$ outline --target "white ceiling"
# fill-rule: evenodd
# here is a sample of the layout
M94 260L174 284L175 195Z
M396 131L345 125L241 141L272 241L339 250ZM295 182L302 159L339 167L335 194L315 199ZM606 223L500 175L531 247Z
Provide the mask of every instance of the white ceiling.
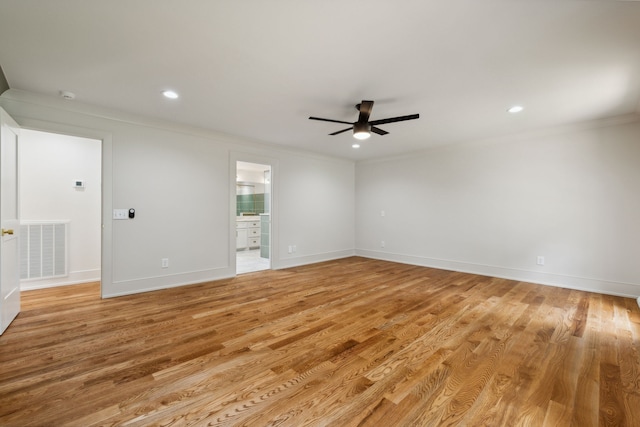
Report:
M248 138L357 160L393 155L442 145L639 112L640 90L640 1L591 0L215 0L0 0L0 64L11 88L56 96L61 89L76 93L76 101L200 127ZM345 126L308 120L310 115L355 122L355 104L364 99L376 100L371 119L418 113L421 119L379 126L391 133L385 136L374 135L357 150L351 149L352 134L326 135ZM180 93L178 101L168 101L159 94L168 87ZM505 112L512 104L523 104L525 111L515 116Z

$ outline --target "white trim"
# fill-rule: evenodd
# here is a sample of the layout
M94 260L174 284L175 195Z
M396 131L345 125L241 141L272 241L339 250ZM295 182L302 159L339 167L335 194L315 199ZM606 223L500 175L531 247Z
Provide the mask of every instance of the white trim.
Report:
M160 276L156 276L130 280L114 281L109 289L110 292L106 293L104 286L102 298L108 298L160 290L201 283L210 282L235 277L235 271L227 267L223 267L185 273L180 273Z
M279 160L276 158L255 153L232 150L229 153L229 243L229 264L235 275L236 267L236 203L237 205L236 190L237 161L239 161L270 166L271 175L270 214L271 229L269 235L269 241L270 247L269 251L270 269L275 269L274 265L278 264L278 237L279 229L278 224L279 166Z
M112 270L112 223L111 218L112 208L112 183L113 179L112 166L112 133L100 130L28 118L18 115L20 122L20 126L26 129L86 138L101 141L101 171L102 175L101 180L102 184L101 199L102 226L101 245L101 276L100 280L102 297L104 298L104 288L111 284L113 275Z
M341 161L354 164L354 160L324 154L291 146L287 146L271 143L266 141L248 138L188 125L182 125L171 121L151 118L108 108L83 103L76 100L70 102L59 97L54 97L17 89L10 89L1 95L1 101L26 104L79 114L86 117L90 117L138 126L169 131L186 135L205 138L232 145L241 149L258 150L268 153L277 153L296 154L318 159L330 159L334 161Z
M68 276L48 279L32 279L22 280L20 285L21 291L25 291L32 290L49 288L53 287L73 285L92 282L100 282L101 269L96 269L92 270L70 272Z
M417 256L368 250L356 249L356 255L368 258L453 271L494 277L576 290L633 298L640 294L640 284L635 284L551 273L540 272L520 269L487 265Z
M356 165L374 164L424 157L431 155L436 151L448 151L464 149L471 147L495 145L497 144L508 143L514 140L524 140L564 134L586 130L603 128L639 122L640 120L640 110L634 113L605 118L544 128L505 135L497 135L492 137L480 139L473 139L466 141L436 145L423 149L401 154L379 158L365 159L356 161Z
M350 257L357 255L353 249L346 249L348 250L335 251L304 256L279 260L276 265L272 264L272 268L275 270L283 269L317 263Z

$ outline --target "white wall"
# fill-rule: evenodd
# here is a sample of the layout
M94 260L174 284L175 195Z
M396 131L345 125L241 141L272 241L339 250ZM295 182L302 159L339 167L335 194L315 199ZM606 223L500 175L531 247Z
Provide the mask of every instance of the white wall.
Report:
M274 268L343 257L354 253L354 162L284 149L178 125L152 121L112 111L10 89L0 97L0 104L20 124L27 127L84 136L103 135L103 215L105 219L103 237L103 295L112 296L235 276L235 251L230 241L235 217L231 204L235 197L235 159L231 159L231 152L242 152L257 158L270 157L279 165L274 170L274 213L272 231L274 246L272 264ZM136 219L121 221L110 220L113 208L136 208ZM277 242L294 240L300 245L297 253L290 255L277 246ZM169 258L169 268L161 269L161 258ZM300 193L300 180L305 182L304 193Z
M634 122L605 126L576 128L542 134L500 139L451 148L435 149L409 157L358 163L356 169L356 252L361 255L416 264L629 296L640 296L640 124L636 117ZM537 256L545 256L545 266L536 265Z
M356 252L365 256L623 295L640 295L640 197L640 123L636 122L487 141L446 149L438 149L402 158L357 163L294 151L190 128L153 121L9 89L0 98L0 103L19 123L27 127L103 139L103 293L110 296L235 276L235 254L231 240L233 233L236 159L273 165L273 267L280 268L348 256ZM111 221L112 208L136 208L135 220ZM170 258L170 268L161 269L160 258ZM545 256L545 266L536 266L537 255ZM288 253L289 245L296 245L296 253Z
M301 156L293 155L280 160L278 172L274 179L277 191L277 208L280 233L278 237L281 244L277 253L282 262L281 266L295 266L301 258L305 263L318 262L330 257L332 252L337 251L342 254L353 254L354 243L353 235L355 205L354 200L355 186L354 182L355 174L353 167L346 167L341 163L322 158L305 159ZM288 254L288 246L296 246L295 253Z
M45 221L62 220L69 221L69 244L68 276L57 278L21 281L21 289L30 289L100 280L101 190L101 142L96 140L22 129L20 136L20 205L21 219L29 221ZM85 181L85 188L73 188L73 182L79 179Z

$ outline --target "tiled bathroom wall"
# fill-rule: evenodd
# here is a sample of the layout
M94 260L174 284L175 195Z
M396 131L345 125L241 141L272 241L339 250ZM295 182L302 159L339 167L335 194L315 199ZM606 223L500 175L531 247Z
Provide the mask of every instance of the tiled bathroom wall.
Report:
M247 194L237 195L236 214L240 217L243 213L247 214L248 213L256 214L265 213L265 193L260 193L258 194Z

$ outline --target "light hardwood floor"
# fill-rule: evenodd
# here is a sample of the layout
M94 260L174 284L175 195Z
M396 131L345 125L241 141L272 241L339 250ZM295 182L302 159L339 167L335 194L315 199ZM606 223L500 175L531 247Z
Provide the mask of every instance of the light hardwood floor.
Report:
M23 311L0 339L0 426L184 425L385 426L487 425L640 426L640 313L635 300L355 257L291 269L248 274L232 279L112 299L100 300L98 283L23 292Z

